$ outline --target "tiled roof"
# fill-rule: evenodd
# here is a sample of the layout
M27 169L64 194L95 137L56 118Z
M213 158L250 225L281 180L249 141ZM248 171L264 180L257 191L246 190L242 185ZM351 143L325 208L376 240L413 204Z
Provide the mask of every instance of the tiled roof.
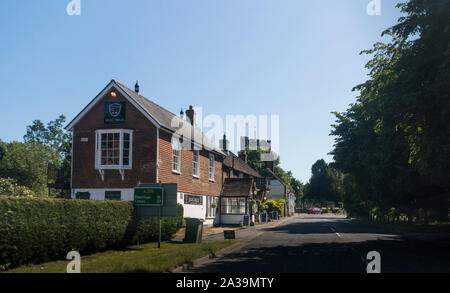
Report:
M252 168L243 160L230 151L229 150L228 155L225 159L224 158L223 164L228 167L232 169L234 169L238 171L255 177L260 178L262 177L257 171Z
M276 179L282 183L282 184L286 186L286 183L278 176L269 168L266 168L266 172L265 172L266 177L271 177Z
M110 86L114 85L124 92L129 98L141 108L140 110L144 112L151 117L152 121L155 121L158 126L171 132L177 132L181 127L183 138L190 137L198 146L202 146L204 149L218 153L223 156L227 155L217 146L208 139L202 132L200 128L193 126L187 121L169 111L132 90L119 82L112 80L105 88L102 92L109 88ZM99 94L66 126L66 130L71 130L81 117L101 98L101 94Z
M252 194L252 188L254 185L254 179L252 178L226 178L223 185L222 194L224 196L251 196Z
M191 137L195 142L195 143L203 145L204 148L208 150L213 150L223 155L226 155L222 150L208 139L203 133L200 128L193 126L187 121L169 111L157 104L153 102L117 81L113 80L117 85L127 93L127 95L137 102L152 118L156 120L158 124L164 128L173 132L179 130L182 124L180 123L184 123L185 127L182 128L184 137Z

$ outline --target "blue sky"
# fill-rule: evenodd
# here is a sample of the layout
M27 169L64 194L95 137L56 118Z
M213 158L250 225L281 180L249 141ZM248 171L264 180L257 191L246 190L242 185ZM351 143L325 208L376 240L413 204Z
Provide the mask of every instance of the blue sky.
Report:
M214 114L222 116L229 114L280 115L280 153L282 166L304 182L309 179L311 165L318 159L333 160L326 154L332 150L333 140L329 135L334 118L330 111L344 111L354 100L357 93L351 92L352 87L367 79L365 65L369 57L359 55L360 51L371 47L374 42L382 40L381 31L394 24L400 15L395 6L398 0L382 0L381 16L370 16L365 12L369 0L316 0L312 1L292 0L145 0L128 1L108 0L81 0L81 16L68 16L65 9L70 0L3 0L0 5L0 101L2 108L0 119L0 139L5 141L22 140L26 126L39 119L46 123L64 113L69 121L113 78L132 88L137 79L141 85L141 94L175 113L191 105L203 107L203 115Z

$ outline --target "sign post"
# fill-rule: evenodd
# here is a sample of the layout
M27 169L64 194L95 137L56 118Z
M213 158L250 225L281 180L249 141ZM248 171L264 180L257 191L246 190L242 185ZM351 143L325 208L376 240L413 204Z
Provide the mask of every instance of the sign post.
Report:
M158 248L161 248L161 217L177 217L177 183L140 183L134 190L134 201L137 211L138 216L143 217L158 217Z
M134 200L136 205L140 206L144 206L157 207L158 209L158 248L162 247L161 246L161 207L164 201L164 187L137 187L134 191Z
M158 207L158 232L159 230L158 239L158 248L162 247L161 246L161 207L162 206Z

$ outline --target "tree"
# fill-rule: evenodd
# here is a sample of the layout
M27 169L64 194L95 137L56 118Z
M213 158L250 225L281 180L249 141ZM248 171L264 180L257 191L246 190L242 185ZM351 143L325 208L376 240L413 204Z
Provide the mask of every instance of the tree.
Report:
M450 126L448 119L450 112L450 100L448 95L450 91L449 57L450 39L450 1L438 1L412 0L397 5L405 15L399 19L399 23L382 32L393 40L389 43L375 43L372 49L361 52L374 55L366 66L370 71L368 80L353 89L359 92L358 100L344 113L334 113L337 119L331 134L336 137L333 153L336 168L344 173L344 204L355 213L366 215L376 213L383 218L393 207L397 213L402 212L410 215L419 208L430 209L436 197L448 191L450 187Z
M288 171L287 174L289 176L290 180L290 185L292 189L292 192L295 194L296 198L296 206L297 208L301 207L302 199L303 201L304 191L304 186L300 180L296 179L293 175L291 171Z
M297 179L293 175L292 171L286 171L280 167L280 158L278 155L276 159L273 163L274 165L274 172L287 186L296 196L296 204L299 205L303 196L303 184ZM270 152L267 150L263 150L260 148L255 149L246 149L247 158L247 162L250 166L261 174L266 174L266 167L265 162L261 161L261 154ZM243 154L243 151L240 151L239 154Z
M335 203L341 200L341 183L339 175L337 171L329 166L323 159L319 159L313 164L311 169L312 173L307 190L305 194L305 199L316 203L331 202Z
M23 143L12 141L14 142L7 143L0 140L0 177L5 178L11 178L20 185L29 188L34 192L36 196L47 196L49 193L47 186L47 168L49 163L63 170L60 173L67 177L70 175L71 153L71 134L64 131L63 126L65 118L62 114L59 118L49 122L46 127L40 120L35 120L32 125L27 126L27 131ZM55 195L53 192L49 195Z
M57 153L61 156L61 161L70 162L71 158L71 133L64 130L64 123L66 118L64 115L60 115L58 118L52 121L48 122L47 127L39 120L34 120L32 125L27 126L26 136L24 134L24 143L38 143L46 145L50 147Z
M25 143L15 142L7 143L0 141L0 144L5 151L5 156L0 161L0 178L11 178L20 185L29 188L34 192L36 196L45 196L48 194L47 183L47 163L52 162L59 161L59 157L55 155L51 148L45 145L38 143Z
M260 148L255 149L251 149L247 148L245 151L247 155L247 162L253 169L257 171L261 174L265 174L266 167L265 162L261 161L261 154L269 153L269 151L263 150ZM280 161L278 157L277 160L274 162L274 166L278 166ZM239 154L243 154L244 151L240 151Z
M31 197L33 196L33 192L28 188L27 187L18 185L13 179L9 178L0 178L0 194L3 194L15 196L26 196Z

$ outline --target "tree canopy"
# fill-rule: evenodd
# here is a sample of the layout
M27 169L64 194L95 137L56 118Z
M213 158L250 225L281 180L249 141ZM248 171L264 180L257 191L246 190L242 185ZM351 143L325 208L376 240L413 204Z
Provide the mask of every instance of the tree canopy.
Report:
M336 137L333 152L335 166L345 174L343 186L345 207L354 213L367 214L374 210L384 211L394 208L401 212L410 213L420 208L431 209L438 202L434 199L448 192L450 187L450 124L447 120L450 116L450 78L449 73L450 51L450 1L441 1L412 0L396 5L404 14L393 27L388 28L382 34L391 37L390 43L375 43L373 48L362 52L374 56L365 66L369 71L369 79L353 89L360 92L356 102L344 113L334 113L337 119L331 134ZM448 198L437 205L448 205Z
M307 188L305 192L304 200L315 203L324 202L332 202L336 203L342 200L341 187L341 175L338 171L334 169L322 159L315 162L312 166L311 171L312 174Z
M47 196L49 193L47 186L47 168L49 163L59 167L66 171L62 173L70 174L71 134L64 131L63 124L66 118L62 115L54 121L50 121L46 126L39 120L35 120L32 125L28 126L23 143L15 141L7 143L0 140L0 178L11 178L12 182L16 183L29 189L37 196Z
M292 171L285 171L280 165L280 158L278 155L276 159L273 163L274 165L274 172L288 187L296 196L296 204L299 205L303 196L303 183L299 180L294 177ZM247 155L247 161L250 166L261 174L265 174L266 170L265 162L261 161L261 154L270 152L268 150L264 150L260 148L255 149L251 149L247 148L245 151ZM243 150L238 153L242 154Z

